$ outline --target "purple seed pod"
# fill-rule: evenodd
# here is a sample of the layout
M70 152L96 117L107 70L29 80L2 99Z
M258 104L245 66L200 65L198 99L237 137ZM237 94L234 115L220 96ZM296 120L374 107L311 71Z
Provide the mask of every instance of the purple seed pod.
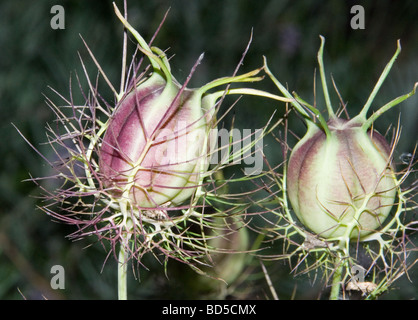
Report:
M77 75L77 81L84 100L81 104L74 102L72 88L68 99L54 90L65 106L58 106L47 97L47 102L57 117L56 126L48 126L48 142L54 154L54 161L37 151L50 166L47 178L32 178L44 191L44 202L39 208L56 220L72 225L78 228L68 237L77 239L94 235L115 253L118 249L121 277L125 279L127 261L134 259L140 262L144 254L152 252L163 259L173 258L191 265L197 265L207 258L211 250L205 232L213 226L215 217L245 214L243 209L235 208L233 203L219 198L218 182L213 182L222 169L235 163L222 160L218 163L211 163L213 154L218 152L226 155L226 159L233 159L237 155L247 155L252 143L232 152L230 140L219 148L217 125L224 114L218 115L221 102L226 95L235 94L270 95L259 90L243 87L239 84L263 80L258 75L263 67L237 76L238 68L232 76L218 78L198 88L189 88L188 84L203 59L203 54L198 58L185 82L181 84L172 75L168 59L161 49L150 46L129 23L114 4L115 12L126 29L120 90L118 93L86 44L87 49L99 72L96 82L92 81L83 62L82 66L88 85L88 92L83 87ZM127 39L128 31L138 41L131 63L126 65ZM98 87L104 80L114 94L113 102L109 102L102 96ZM216 230L229 229L227 224L221 226L217 223ZM149 66L141 66L144 60L149 60ZM215 206L222 201L222 210ZM228 87L232 83L238 84L233 88ZM219 185L226 185L227 178Z
M170 203L177 206L192 195L199 183L201 173L207 170L209 162L208 156L213 152L215 141L210 141L210 131L213 127L215 109L214 100L209 97L202 97L202 93L198 90L191 90L183 88L175 82L168 83L157 72L150 78L136 87L123 98L117 106L110 120L102 142L99 158L99 166L106 182L106 187L113 188L115 194L127 194L132 202L140 208L156 207Z
M194 195L202 185L203 178L209 175L207 171L217 142L217 120L218 100L226 94L263 94L263 92L249 89L237 89L223 90L207 93L211 89L234 82L246 82L259 81L263 77L254 77L262 70L260 69L238 76L217 79L199 88L191 89L186 87L189 80L204 55L200 55L185 84L179 84L171 73L169 63L163 51L157 48L150 48L143 38L122 16L115 6L116 13L125 26L138 41L139 48L149 59L152 70L148 78L135 81L136 85L121 96L110 118L105 125L105 129L99 153L99 170L104 186L114 196L128 203L130 207L145 212L150 209L159 210L169 207L175 208Z

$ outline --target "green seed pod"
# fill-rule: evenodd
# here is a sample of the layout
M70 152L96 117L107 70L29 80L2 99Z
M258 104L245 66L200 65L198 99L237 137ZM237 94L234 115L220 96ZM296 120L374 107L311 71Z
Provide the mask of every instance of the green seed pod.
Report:
M289 159L287 177L288 195L294 211L301 222L311 230L325 238L342 236L350 228L350 238L357 237L360 230L362 236L380 227L388 215L394 203L396 194L396 181L394 177L394 171L390 164L391 156L390 147L383 136L374 130L367 131L356 123L336 118L328 121L329 135L316 126L310 126L307 133L294 148Z
M339 240L347 244L350 238L364 240L368 235L381 228L395 203L398 190L398 185L392 160L392 148L382 135L372 128L374 121L385 112L414 94L416 85L412 91L389 102L367 118L367 114L374 98L390 70L400 51L400 43L395 54L384 70L369 98L359 114L350 120L340 119L333 111L328 92L322 58L325 38L321 37L321 47L318 53L321 81L329 118L327 122L317 108L308 104L296 95L291 95L286 89L271 73L265 64L266 71L286 98L293 98L292 106L305 118L307 125L307 133L296 145L291 152L286 173L286 191L295 214L303 225L321 237L331 240Z

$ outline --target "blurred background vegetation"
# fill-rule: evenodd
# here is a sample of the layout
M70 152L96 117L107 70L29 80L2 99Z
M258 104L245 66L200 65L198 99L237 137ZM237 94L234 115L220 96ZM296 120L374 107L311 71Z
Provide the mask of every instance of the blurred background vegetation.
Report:
M56 223L36 208L39 191L31 182L21 182L31 176L48 176L49 168L18 134L11 122L35 145L43 150L41 143L46 141L45 124L54 120L54 116L45 103L43 94L53 97L48 85L68 97L70 75L83 73L77 53L81 54L89 70L95 70L79 35L83 36L115 87L119 86L123 30L113 11L111 1L56 0L52 1L4 0L0 2L0 214L0 299L116 299L116 264L112 256L106 262L106 251L91 239L71 242L64 237L73 231L72 227ZM327 74L332 74L351 115L355 115L366 100L383 68L395 51L397 39L401 39L403 51L375 101L375 107L411 90L418 77L418 2L414 0L361 1L365 11L365 30L354 30L350 27L351 9L356 1L216 0L129 0L129 21L146 39L150 39L168 9L169 15L154 44L175 55L171 63L174 75L182 82L200 54L205 51L205 58L192 81L193 86L198 86L218 77L232 74L253 32L253 40L241 71L249 71L262 65L262 55L266 56L272 71L280 81L309 101L313 101L313 79L320 34L326 37L324 61ZM150 256L146 264L149 270L139 269L140 282L130 275L129 297L135 299L158 298L206 298L195 284L198 276L183 266L170 262L167 276L162 267ZM321 297L322 283L303 276L293 277L287 264L275 262L267 264L279 298L313 299ZM412 152L417 141L418 100L416 96L381 118L375 126L383 133L391 123L395 125L401 113L402 136L395 158L404 153ZM260 128L279 105L260 99L244 98L235 108L235 125L242 128ZM234 298L272 299L258 261L249 262L249 271L236 291L226 296ZM418 297L418 271L415 267L410 274L410 280L403 276L382 299L414 299ZM65 8L65 30L55 30L50 27L51 7L58 4ZM57 264L65 267L65 290L51 290L51 267ZM280 163L280 147L267 139L266 153L273 165ZM294 115L291 124L293 130L301 136L306 129ZM266 79L262 88L276 92L276 88ZM338 97L333 93L333 101L338 105ZM284 112L279 106L277 116ZM118 7L122 8L122 2L117 0Z

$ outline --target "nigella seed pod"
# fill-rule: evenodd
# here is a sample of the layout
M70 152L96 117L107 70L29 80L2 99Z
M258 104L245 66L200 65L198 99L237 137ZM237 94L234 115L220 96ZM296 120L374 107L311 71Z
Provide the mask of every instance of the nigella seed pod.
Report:
M171 73L168 60L162 50L150 47L134 28L124 18L115 6L116 13L125 26L138 41L139 48L150 60L152 71L147 79L135 79L136 85L121 96L106 126L99 154L99 169L104 186L108 190L115 196L138 210L145 212L151 208L158 210L168 207L177 207L195 193L207 172L212 154L216 145L216 113L218 99L226 94L244 93L238 89L222 90L208 94L208 90L234 82L249 82L261 80L261 77L254 77L261 69L256 70L240 76L220 78L196 89L190 89L186 86L197 66L203 58L201 54L184 85L179 84Z
M168 82L159 73L154 73L150 78L136 87L124 97L116 108L104 136L101 149L99 167L105 178L107 187L114 187L116 193L122 193L126 191L131 201L139 207L155 207L169 203L178 205L193 194L194 188L199 182L200 174L208 168L208 156L213 152L214 144L210 137L210 131L213 127L215 107L214 99L209 96L203 97L202 91L185 89L174 81Z
M321 45L317 55L322 90L329 119L323 116L316 105L310 105L295 93L291 94L274 76L269 69L265 60L264 66L266 72L282 93L306 122L307 131L293 148L289 147L286 133L281 142L285 164L282 175L275 170L271 170L272 186L266 188L272 196L263 208L277 203L277 207L267 210L279 219L272 222L272 239L281 239L284 243L285 254L280 253L277 259L290 258L293 272L301 273L318 272L321 268L330 289L329 298L334 300L347 297L346 292L352 290L361 290L366 300L377 297L390 287L403 271L410 268L408 261L409 250L405 241L409 227L416 222L408 215L414 187L408 187L405 182L413 164L411 156L408 168L397 173L393 159L396 145L400 137L400 129L395 130L390 144L375 128L374 123L383 114L416 93L417 82L410 92L395 98L368 115L374 99L381 87L401 50L399 40L396 52L383 71L365 104L357 115L351 118L334 82L334 87L340 100L341 112L334 112L328 90L323 62L324 39L321 35ZM364 281L365 275L373 275L371 282ZM348 119L341 119L342 110ZM288 128L286 120L283 127ZM364 283L370 284L365 288Z
M127 21L127 5L125 0L125 18L114 3L115 12L125 27L123 49L120 91L116 91L86 43L86 47L99 72L99 76L93 82L81 60L88 87L86 92L77 76L78 85L85 100L81 103L74 103L71 87L69 99L53 90L65 103L61 108L48 98L47 103L57 116L57 129L48 126L48 141L58 161L50 161L32 146L48 163L54 173L48 176L59 182L51 191L46 191L45 202L41 209L58 220L76 226L77 230L70 237L74 239L94 235L101 241L110 243L109 248L117 255L121 298L126 297L126 262L132 259L140 261L145 254L155 251L160 255L192 265L203 260L212 251L218 251L209 245L207 239L216 237L199 236L195 230L203 232L215 228L218 232L223 228L232 231L227 224L214 223L215 217L228 217L235 203L223 200L217 181L220 171L230 165L227 161L211 163L218 151L226 155L227 160L234 160L237 153L245 156L252 147L252 141L238 150L230 151L233 142L228 141L219 148L217 124L226 114L218 115L223 98L229 94L272 96L264 91L238 86L230 88L229 84L259 81L264 78L258 75L263 67L237 76L238 67L233 76L218 78L198 88L188 89L189 82L204 56L198 58L184 83L180 84L172 75L169 62L164 52L159 48L151 47ZM125 63L128 49L127 34L128 30L138 42L130 64ZM114 102L105 101L98 87L104 80L114 95ZM238 216L246 211L233 208L233 215ZM149 59L149 65L141 69L141 62ZM216 207L222 202L222 209ZM262 139L261 133L256 139Z
M374 130L368 131L355 123L336 118L328 121L329 135L316 126L311 126L306 134L293 149L288 164L287 179L288 195L294 211L301 222L311 230L325 238L342 236L349 230L348 237L357 238L360 231L363 236L380 227L390 212L396 198L396 181L394 177L394 170L391 164L391 149L384 137Z
M352 239L365 240L376 231L382 229L396 201L399 187L392 159L393 148L382 135L372 128L374 121L386 111L415 94L416 85L412 91L393 100L383 106L367 119L367 114L374 98L400 52L400 42L395 54L385 68L369 98L358 115L348 120L341 119L334 113L330 100L326 82L322 58L323 54L324 39L321 35L321 45L318 55L318 59L322 86L329 118L327 122L317 108L304 101L295 94L291 95L286 89L271 73L265 63L266 71L286 98L293 98L292 106L305 118L307 125L307 132L292 150L286 172L285 188L293 210L300 222L310 231L323 238L330 240L339 240L341 244L347 244Z

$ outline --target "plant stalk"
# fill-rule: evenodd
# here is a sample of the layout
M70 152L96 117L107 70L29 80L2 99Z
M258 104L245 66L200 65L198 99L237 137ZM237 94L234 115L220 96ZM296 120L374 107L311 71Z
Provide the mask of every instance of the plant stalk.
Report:
M336 268L335 268L332 280L331 289L329 300L338 300L339 298L340 291L341 287L341 283L343 270L343 262L339 253L335 259L336 264Z
M125 247L123 243L120 246L119 256L118 261L118 299L121 300L127 300L127 266L125 254Z

